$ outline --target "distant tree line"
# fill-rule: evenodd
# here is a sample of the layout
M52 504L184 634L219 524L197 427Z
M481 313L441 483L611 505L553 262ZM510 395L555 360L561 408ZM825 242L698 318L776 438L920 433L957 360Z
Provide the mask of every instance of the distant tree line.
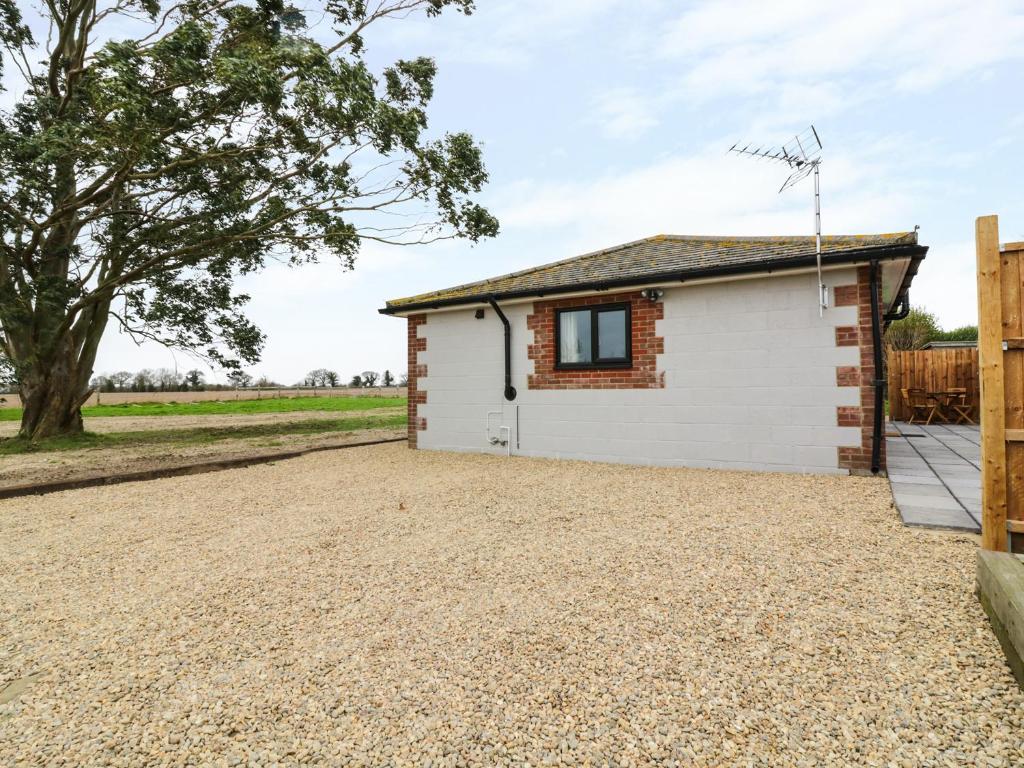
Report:
M251 386L268 387L281 386L265 376L254 381L253 377L241 371L232 371L227 374L228 383L224 384L207 382L205 374L200 369L193 369L183 373L167 368L145 369L135 372L123 371L101 374L92 379L91 386L94 390L101 392L169 392L192 391L219 391Z
M249 388L282 388L281 384L265 376L256 378L240 370L228 371L226 384L207 382L204 372L196 368L183 373L165 368L106 373L95 376L91 382L92 389L99 392L171 392L194 391L219 391ZM372 371L365 371L352 377L347 387L378 387L406 386L407 378L404 374L397 381L388 369L382 375ZM309 372L303 380L294 386L330 388L344 386L338 374L326 368L318 368ZM0 356L0 390L16 386L13 371Z
M381 374L373 370L369 370L352 376L347 385L350 388L373 387L379 386L384 387L407 386L407 374L402 374L398 381L388 369ZM340 385L340 379L336 372L328 369L320 368L309 372L303 382L304 386L323 387L334 387Z
M939 324L935 315L924 309L912 309L906 318L891 323L885 334L885 342L889 347L899 350L913 350L922 348L927 343L937 341L978 341L978 329L976 325L963 326L949 330L943 330Z
M12 392L17 388L18 384L13 366L7 357L0 352L0 392Z

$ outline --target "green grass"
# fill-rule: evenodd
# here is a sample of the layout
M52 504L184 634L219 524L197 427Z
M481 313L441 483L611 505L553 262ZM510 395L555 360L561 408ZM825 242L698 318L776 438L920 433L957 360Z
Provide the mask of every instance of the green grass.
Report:
M272 398L256 400L229 400L186 403L139 403L91 406L83 409L83 417L121 417L179 415L188 416L275 413L305 411L357 411L404 406L407 399L398 397L298 397L294 398ZM20 408L0 408L0 421L20 421L22 412Z
M54 438L32 443L19 438L0 439L0 456L37 452L47 452L103 448L143 446L160 444L175 445L206 445L226 440L266 438L264 445L281 444L276 438L287 435L308 435L332 432L349 432L362 429L400 427L407 423L406 413L397 414L371 415L333 419L313 419L303 421L247 425L104 433L87 432L79 436Z

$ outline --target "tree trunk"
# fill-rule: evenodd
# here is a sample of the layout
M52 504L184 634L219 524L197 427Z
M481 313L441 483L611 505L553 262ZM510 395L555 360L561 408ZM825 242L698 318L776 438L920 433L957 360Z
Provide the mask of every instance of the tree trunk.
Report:
M18 364L23 412L19 436L34 441L50 437L82 434L84 430L81 408L92 392L89 385L99 344L106 326L109 303L108 299L86 310L70 331L64 333L51 345L47 345L49 353Z
M56 355L44 365L33 366L24 372L21 378L20 392L23 406L23 413L19 435L34 441L50 437L81 434L84 428L81 412L81 406L92 392L88 388L88 375L82 376L75 350L71 344L62 344L60 355Z

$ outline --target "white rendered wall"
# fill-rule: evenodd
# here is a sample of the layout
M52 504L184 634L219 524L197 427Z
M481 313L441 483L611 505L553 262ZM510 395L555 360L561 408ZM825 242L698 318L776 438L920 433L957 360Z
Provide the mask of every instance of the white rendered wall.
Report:
M503 328L494 311L488 308L483 319L474 319L474 309L431 313L419 332L428 342L418 361L427 365L427 376L419 379L419 387L427 392L427 402L418 408L428 427L418 435L419 448L504 453L505 449L488 443L487 413L502 412L490 418L490 435L497 436L499 424L510 427L512 454L646 464L827 473L839 473L837 446L860 446L860 427L837 427L837 406L860 406L859 388L836 386L836 367L859 365L858 346L835 347L835 326L857 326L857 307L830 307L820 319L815 301L815 275L804 274L665 288L664 319L657 322L656 333L664 338L664 354L658 356L658 371L665 371L665 388L625 390L529 390L526 375L534 369L526 354L534 333L525 326L532 303L502 306L512 325L512 372L518 398L511 404L503 399ZM826 273L828 286L856 283L855 269Z

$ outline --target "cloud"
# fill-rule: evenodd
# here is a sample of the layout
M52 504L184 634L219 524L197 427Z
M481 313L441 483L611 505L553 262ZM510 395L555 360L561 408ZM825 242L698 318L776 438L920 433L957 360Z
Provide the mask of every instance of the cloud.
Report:
M629 7L627 0L486 0L477 4L472 16L459 19L452 12L444 22L443 32L436 19L410 18L399 24L383 25L373 32L385 42L405 46L413 42L433 45L439 58L446 62L479 64L511 68L525 68L541 55L573 39L585 37L594 24L618 7Z
M657 108L655 102L631 88L615 88L601 94L596 101L595 112L590 122L600 127L604 135L609 138L631 140L636 139L660 122L655 114Z
M929 252L914 281L911 292L911 302L913 306L925 309L936 314L942 326L947 329L977 324L976 255L974 242L968 241L927 243L930 247Z
M1024 56L1024 13L1019 4L1008 0L905 0L897 4L887 0L867 0L856 4L815 2L811 0L782 0L768 4L753 0L727 0L699 5L671 21L655 48L663 59L689 61L683 82L691 95L710 99L745 94L784 92L795 84L836 92L836 85L851 77L909 92L930 88L952 79L976 74L999 62Z
M676 154L622 173L611 173L589 180L555 182L522 180L498 192L495 206L509 234L540 229L582 249L605 246L659 233L690 234L813 234L812 188L809 180L782 194L776 194L787 173L785 167L726 155L726 139L690 154ZM833 154L824 173L824 230L831 233L910 229L918 192L912 184L885 170L885 158L869 159Z
M813 235L812 188L809 179L782 194L776 193L786 172L784 167L732 157L723 152L724 140L689 154L676 154L622 173L609 172L594 179L562 182L522 180L499 191L496 205L509 237L521 242L535 240L544 244L544 251L530 250L511 266L525 267L656 234L757 235ZM868 152L857 156L834 152L823 167L823 229L826 234L908 231L928 212L924 202L941 194L941 182L922 182L901 163L900 152L905 136L882 137ZM914 284L913 302L936 313L945 328L977 322L973 243L938 239L925 229L921 241L932 249Z

